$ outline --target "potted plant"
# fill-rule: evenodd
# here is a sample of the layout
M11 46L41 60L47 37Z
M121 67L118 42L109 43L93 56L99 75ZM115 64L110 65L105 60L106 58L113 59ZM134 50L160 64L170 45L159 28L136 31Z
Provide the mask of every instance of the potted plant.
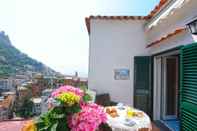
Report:
M104 113L104 108L94 103L90 103L88 102L89 98L85 92L78 88L76 88L72 86L61 86L61 87L52 92L51 96L49 99L49 111L46 113L41 115L38 119L30 121L24 126L23 131L94 131L98 129L101 125L106 123L107 117L105 111Z

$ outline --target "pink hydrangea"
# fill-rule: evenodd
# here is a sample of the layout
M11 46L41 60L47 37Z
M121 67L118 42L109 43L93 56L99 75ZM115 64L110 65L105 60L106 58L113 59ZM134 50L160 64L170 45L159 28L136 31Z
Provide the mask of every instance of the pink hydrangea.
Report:
M100 106L96 104L92 103L86 104L85 103L81 105L82 110L81 111L81 112L74 114L69 121L69 126L71 129L71 131L94 131L98 128L101 123L106 123L107 117L105 112L104 111L103 107Z
M66 86L62 86L57 89L56 90L52 92L51 96L55 98L56 97L63 92L70 92L74 93L79 96L81 97L85 94L84 93L81 89L68 85L64 85Z

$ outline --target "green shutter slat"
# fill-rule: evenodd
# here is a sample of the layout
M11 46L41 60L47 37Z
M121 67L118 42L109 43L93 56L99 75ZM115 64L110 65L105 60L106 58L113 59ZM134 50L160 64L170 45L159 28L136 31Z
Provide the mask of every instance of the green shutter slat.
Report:
M190 131L191 130L187 125L183 124L182 127L183 125L183 131Z
M187 120L183 122L190 127L195 128L196 125L195 122L190 120L190 118L188 118L188 117L185 113L183 116L184 120L185 119Z
M186 102L194 104L197 104L197 102L194 102L194 101L187 98L185 100L184 98L182 99L185 103Z
M183 116L184 120L191 124L190 127L192 124L195 128L197 126L197 122L196 119L190 119L193 118L193 115L189 115L188 113L183 112L182 118Z
M184 68L190 66L197 66L197 63L187 63L189 64L184 64Z
M184 131L197 131L197 43L195 43L187 46L185 46L181 49L180 62L180 75L181 73L180 80L180 101L181 111L180 109L181 115L181 129Z
M195 66L189 65L191 66L186 66L182 69L187 70L192 70L190 69L196 70L197 69L197 65Z
M196 90L196 85L186 84L185 83L183 89L187 89L186 90L189 88L195 88ZM180 82L183 83L183 82L184 81Z
M191 116L189 117L193 116L193 121L196 121L197 124L197 116L192 114L191 112L190 114L190 111L186 109L182 112L185 114L187 114L187 116Z
M197 115L197 106L194 104L186 102L182 102L181 104L181 108L183 108L191 112L192 112Z
M185 92L182 92L186 95L184 96L190 96L194 98L197 98L197 93L193 91L189 91L189 90L186 91L182 90Z
M190 54L184 54L183 58L192 57L197 57L197 54L196 53L192 53Z
M188 75L189 76L197 74L194 72L192 73L183 73L183 75Z
M197 79L191 78L184 78L186 82L187 81L197 82Z
M196 63L197 62L196 58L195 60L184 60L183 62L184 64L191 63Z
M183 61L188 61L192 60L195 61L196 60L196 56L191 56L193 57L189 56L185 56L186 59Z
M191 91L190 90L194 92L197 92L197 89L190 86L191 87L185 86L183 90L182 89L183 93L185 90ZM186 88L188 89L185 89Z
M186 93L187 96L189 94L194 95L194 97L197 97L197 92L196 92L192 90L188 89L189 90L183 90L183 93Z
M186 128L190 130L185 130L188 131L195 131L193 129L197 128L196 127L191 121L184 121L184 126L188 127Z
M197 104L197 102L196 98L192 97L192 95L189 95L189 96L185 94L184 93L183 101L188 101L189 99L191 103L196 104Z
M182 50L186 51L184 52L182 53L184 53L188 51L190 51L196 49L197 49L197 43L193 43L193 44L188 45L182 48Z
M197 76L194 76L191 75L187 76L183 76L184 79L189 78L193 79L197 79Z
M188 81L183 81L183 83L190 85L195 85L197 88L197 82L193 82L190 80Z
M195 70L184 70L185 73L183 74L188 75L192 75L196 73L197 73L197 71Z
M185 96L183 96L182 101L192 103L193 104L197 104L197 103L196 100L195 102L193 98Z
M184 56L182 57L189 55L190 55L197 52L196 50L195 52L193 48L192 50L184 50L184 54L183 52Z

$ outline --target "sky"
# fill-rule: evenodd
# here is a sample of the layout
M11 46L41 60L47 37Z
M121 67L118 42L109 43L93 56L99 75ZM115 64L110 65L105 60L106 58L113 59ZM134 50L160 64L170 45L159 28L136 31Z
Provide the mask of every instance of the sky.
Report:
M0 0L0 31L5 31L6 34L8 34L14 46L31 57L37 60L42 62L55 70L64 74L73 75L75 71L78 71L79 75L84 77L88 77L88 69L89 47L89 39L87 31L85 24L84 18L91 15L146 15L158 4L159 0Z

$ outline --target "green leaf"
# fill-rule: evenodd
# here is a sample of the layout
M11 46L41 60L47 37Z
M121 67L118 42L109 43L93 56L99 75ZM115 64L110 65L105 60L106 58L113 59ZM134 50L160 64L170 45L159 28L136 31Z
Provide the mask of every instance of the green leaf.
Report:
M50 130L51 131L57 131L58 122L57 122L53 124Z
M60 120L58 124L57 131L70 131L70 130L66 121L62 120Z
M65 118L67 116L64 114L52 114L52 118L57 119Z
M89 94L85 94L83 97L83 99L86 103L87 102L92 100L92 98Z

